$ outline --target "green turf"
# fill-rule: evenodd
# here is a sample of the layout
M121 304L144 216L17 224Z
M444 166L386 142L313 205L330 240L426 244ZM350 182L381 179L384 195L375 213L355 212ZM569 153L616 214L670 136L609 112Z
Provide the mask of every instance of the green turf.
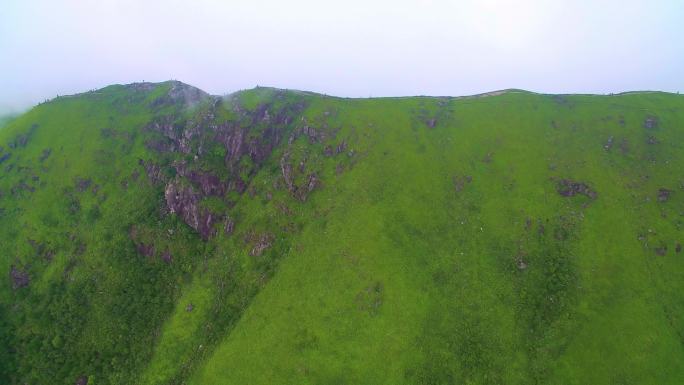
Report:
M9 122L0 132L1 155L12 153L0 166L0 242L3 246L0 295L1 381L5 383L73 383L83 375L92 384L676 384L684 383L684 253L679 252L684 204L684 97L662 93L635 93L607 96L581 95L542 95L516 90L480 97L347 99L265 88L242 91L223 99L204 97L196 103L168 103L174 83L144 86L117 86L45 103ZM248 182L245 191L203 198L200 207L233 218L236 229L204 240L178 216L165 210L164 183L152 183L140 161L157 163L166 177L197 190L201 187L175 175L174 164L184 161L194 169ZM250 142L273 141L273 149L263 161L244 155L236 165L225 165L228 152L211 132L219 125L246 127ZM187 152L157 152L145 144L163 137L148 126L162 117L198 128ZM291 183L304 187L312 174L321 182L304 198L288 191L282 165L292 164ZM12 288L11 265L30 275L28 287ZM154 256L144 256L139 244L154 246ZM560 195L572 182L577 190L575 196ZM315 129L311 138L301 133L303 126ZM160 257L165 250L174 256L169 264Z

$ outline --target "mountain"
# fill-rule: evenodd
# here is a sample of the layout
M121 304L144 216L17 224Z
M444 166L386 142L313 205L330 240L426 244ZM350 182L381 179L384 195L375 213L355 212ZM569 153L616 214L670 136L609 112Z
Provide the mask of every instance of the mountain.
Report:
M684 150L684 96L646 91L615 95L543 95L514 89L469 97L339 98L298 91L258 88L218 97L176 81L110 86L100 90L50 100L11 120L0 132L0 347L0 383L14 384L684 384Z
M5 113L7 114L0 113L0 128L1 128L7 124L14 118L14 114Z

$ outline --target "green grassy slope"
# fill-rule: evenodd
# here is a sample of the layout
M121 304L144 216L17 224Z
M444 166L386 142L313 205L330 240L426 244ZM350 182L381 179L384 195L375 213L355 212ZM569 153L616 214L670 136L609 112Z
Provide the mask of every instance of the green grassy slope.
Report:
M0 128L1 128L10 122L15 116L14 114L0 114Z
M684 256L681 250L684 203L684 97L659 92L608 96L554 96L512 91L482 97L341 99L306 93L259 88L216 99L177 82L111 87L46 103L15 119L0 132L0 231L2 283L0 290L0 378L3 383L174 384L355 384L587 384L680 384L684 379Z

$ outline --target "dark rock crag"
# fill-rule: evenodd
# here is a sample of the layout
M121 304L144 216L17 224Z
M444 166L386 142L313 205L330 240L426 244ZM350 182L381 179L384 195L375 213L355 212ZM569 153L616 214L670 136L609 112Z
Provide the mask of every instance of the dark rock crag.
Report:
M12 264L10 272L10 276L13 289L17 289L29 286L30 280L29 273Z
M171 213L174 213L180 216L184 222L197 231L204 240L206 240L217 234L213 224L223 221L222 215L213 213L209 210L200 206L201 194L194 190L193 186L184 186L178 181L173 181L166 186L165 193L166 203Z
M579 182L568 179L563 179L558 182L557 187L557 192L562 196L567 197L571 197L577 195L583 195L593 200L597 198L598 194L585 183L583 182Z
M164 185L165 202L169 212L179 215L183 221L195 230L206 240L217 234L216 224L223 223L224 234L231 234L236 223L225 213L216 213L202 206L202 201L208 197L218 197L230 206L230 202L226 201L228 193L235 192L242 194L247 190L252 178L270 157L273 151L290 132L308 136L311 141L318 141L324 138L324 134L310 127L292 128L293 118L306 106L301 102L291 102L277 107L270 104L261 104L253 110L245 110L237 104L230 106L239 118L223 122L216 118L218 108L225 108L226 101L174 83L167 95L155 101L155 105L167 104L180 106L197 105L198 113L191 119L178 118L181 114L160 116L146 126L145 130L154 134L144 142L146 147L159 153L184 155L182 160L177 160L166 165L147 160L139 161L150 181L156 185ZM224 154L223 161L225 170L203 170L203 161L217 145L223 148ZM301 200L318 184L318 177L312 173L296 196ZM294 185L287 188L294 192ZM249 162L244 161L245 156L249 158Z

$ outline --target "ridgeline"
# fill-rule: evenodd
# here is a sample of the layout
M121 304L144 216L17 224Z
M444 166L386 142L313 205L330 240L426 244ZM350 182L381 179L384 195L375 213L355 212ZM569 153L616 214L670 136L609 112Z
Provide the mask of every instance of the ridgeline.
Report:
M612 95L543 95L514 89L469 97L339 98L298 91L258 88L218 97L176 81L111 86L83 94L54 98L7 122L0 132L0 384L684 384L684 139L684 96L655 92Z

